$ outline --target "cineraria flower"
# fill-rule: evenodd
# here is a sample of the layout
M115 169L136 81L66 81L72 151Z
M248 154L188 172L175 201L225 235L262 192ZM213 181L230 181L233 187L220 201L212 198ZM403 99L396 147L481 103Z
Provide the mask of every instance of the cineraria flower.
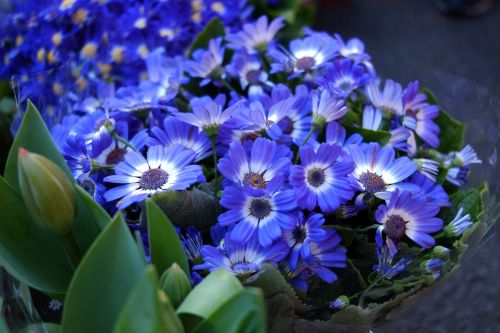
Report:
M446 158L443 164L445 168L448 168L446 180L458 187L465 185L467 182L467 178L470 167L473 164L479 164L483 162L478 158L476 153L473 148L469 144L461 150L462 151L450 153Z
M157 145L169 146L177 144L180 144L196 153L195 162L201 161L211 154L211 146L210 142L206 136L204 131L199 131L198 128L175 118L171 117L167 117L164 121L163 130L158 127L153 127L151 130L151 136L146 141L146 145L149 147Z
M240 142L233 142L224 158L220 159L217 167L223 176L233 184L238 186L247 185L252 187L266 189L268 183L277 176L285 176L291 163L290 159L291 153L288 148L267 139L261 138L257 138L248 153Z
M386 234L386 242L392 257L398 251L397 244L405 235L424 248L432 248L435 244L435 239L428 234L440 231L443 227L443 221L435 216L439 213L440 207L436 204L428 201L426 197L422 196L415 196L408 192L401 192L396 189L392 194L387 204L380 205L375 213L375 217L378 223L383 224L377 229L376 238L377 245L382 247L382 231Z
M343 57L351 59L359 63L364 63L369 61L370 57L365 51L365 46L363 42L358 38L353 38L349 39L346 44L340 35L337 34L334 36L339 46L339 52Z
M250 55L245 51L242 51L235 53L230 64L226 66L227 73L239 79L242 90L249 87L248 94L250 100L254 100L263 94L262 84L272 86L272 82L268 80L268 75L263 67L259 56L255 54Z
M331 144L335 144L339 145L344 148L352 144L359 144L363 141L363 137L359 133L355 133L350 136L346 139L346 132L345 128L336 121L331 122L326 126L325 142ZM343 153L345 155L345 149ZM319 143L318 146L319 148Z
M288 253L288 248L284 242L280 241L266 247L261 246L257 238L253 237L247 242L244 243L235 241L227 234L223 243L223 247L215 247L207 245L201 248L201 253L204 263L193 267L194 270L202 270L207 269L211 271L218 269L224 269L238 276L245 277L258 273L264 263L276 263L282 260Z
M320 145L316 153L312 147L307 146L301 147L299 152L300 156L301 165L293 165L290 169L289 181L291 185L296 193L299 205L303 209L313 210L317 205L325 213L332 212L342 204L351 199L354 193L348 179L348 175L353 169L353 163L346 161L336 161L342 151L342 147L338 145L332 145L324 143Z
M299 212L296 227L292 230L284 230L283 237L288 246L291 250L290 261L290 269L296 270L299 257L303 259L307 259L311 255L310 242L313 241L318 243L324 240L326 236L326 232L322 227L325 221L323 215L316 213L310 214L306 219L303 213Z
M463 207L460 207L454 219L444 228L444 232L447 236L452 237L457 237L463 234L467 230L472 227L473 223L470 214L463 215Z
M193 60L185 62L186 71L193 77L201 78L204 79L200 82L200 86L203 86L211 82L213 77L217 76L223 62L225 49L222 46L222 38L211 39L209 43L208 50L199 49L193 52Z
M353 91L359 88L363 88L370 78L363 66L355 63L349 59L342 59L326 66L324 76L317 81L322 87L332 94L344 99L350 96Z
M267 184L266 190L259 188L253 188L246 185L242 187L228 186L224 189L220 202L222 206L229 210L218 217L219 223L223 226L235 225L231 232L231 236L232 240L242 243L246 243L253 237L257 237L261 246L268 246L275 240L281 237L283 229L288 230L292 230L295 226L296 217L292 212L297 206L295 195L294 191L290 190L279 191L278 189L282 181L279 177L275 177L272 181Z
M307 268L327 283L331 283L337 280L337 275L328 268L345 268L347 259L346 252L347 252L346 248L340 245L341 239L338 233L332 229L326 229L326 238L321 242L310 241L311 256L306 260L304 262Z
M403 93L401 85L393 81L388 79L385 84L383 91L379 90L378 83L374 80L369 82L366 88L366 92L367 96L373 105L377 108L388 111L394 114L399 115L403 114L403 108L402 95Z
M449 198L447 194L441 185L436 183L430 179L419 172L416 172L409 178L409 182L410 182L420 187L420 192L417 193L426 197L428 201L433 202L442 207L450 207L451 205Z
M363 128L375 131L379 130L382 124L382 120L383 116L381 111L368 105L363 109L362 122L362 128ZM403 127L398 127L390 131L391 137L386 145L405 152L406 152L408 147L407 140L411 134L408 130Z
M244 47L249 53L253 53L259 50L264 50L273 40L276 34L284 25L284 18L282 17L275 18L269 25L267 16L261 16L254 24L250 23L243 25L242 31L228 35L226 39L228 43L228 47L237 50Z
M348 297L344 295L342 295L333 301L329 303L329 308L332 310L338 310L342 309L346 307L350 304L350 301Z
M182 242L183 247L187 257L192 263L201 263L202 261L201 249L203 245L203 241L201 232L195 227L189 226L185 235L180 234L180 238Z
M173 145L169 147L157 146L150 147L147 152L147 159L137 152L130 152L125 155L124 161L119 163L115 168L115 175L107 176L104 180L105 182L123 184L107 191L104 195L107 201L111 201L121 198L117 204L117 209L124 209L133 203L143 201L148 197L158 192L168 190L183 190L204 178L200 165L191 165L195 157L195 153L181 145Z
M88 153L83 136L78 135L69 135L66 140L61 149L62 154L72 173L74 178L76 179L79 184L87 178L92 170L92 166L91 159Z
M184 122L205 130L206 130L209 137L212 135L216 135L220 126L228 120L236 110L240 109L244 103L244 99L223 110L223 106L215 101L210 100L194 104L192 112L177 112L173 115Z
M399 189L406 190L412 192L417 192L421 189L414 184L406 183L400 183L414 173L417 169L417 165L405 156L399 158L395 158L395 151L390 147L380 147L378 143L367 143L369 144L353 145L347 147L355 167L349 178L353 187L359 191L363 192L357 199L362 199L368 193L368 199L373 195L379 198L387 200L390 196L392 191Z
M428 273L431 273L434 277L435 279L439 279L442 275L445 266L445 262L441 259L435 258L431 259L430 259L423 262L422 265Z
M436 176L438 175L440 163L434 160L423 158L419 158L417 159L413 159L413 161L417 164L418 168L418 171L434 182L436 181Z
M244 129L248 129L256 131L260 131L267 130L272 127L272 125L280 122L292 109L295 103L295 97L291 97L289 98L278 102L266 108L260 101L255 101L251 103L248 109L241 109L239 113L235 117L238 121L238 127Z
M313 125L320 127L324 124L341 118L348 112L348 108L344 105L344 101L337 99L327 91L323 90L320 94L316 91L312 92L312 105Z
M301 39L296 39L291 41L289 47L289 51L283 48L282 52L275 50L271 50L269 55L274 61L272 64L272 73L284 71L292 70L298 74L303 72L312 71L325 65L333 58L334 58L338 50L337 42L332 37L319 34L314 34Z
M394 264L393 263L393 257L390 253L389 249L387 245L382 245L381 247L377 247L378 264L374 265L373 270L377 272L381 276L387 279L391 279L406 269L408 265L413 259L407 258L403 258Z

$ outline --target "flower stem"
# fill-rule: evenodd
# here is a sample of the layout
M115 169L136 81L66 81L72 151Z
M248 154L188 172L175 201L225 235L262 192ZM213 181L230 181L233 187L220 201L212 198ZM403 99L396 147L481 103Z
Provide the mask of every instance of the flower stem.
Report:
M308 141L314 132L316 128L314 127L316 126L312 126L310 130L300 146L295 159L294 163L297 164L299 159L299 155L300 147L303 147Z
M113 138L120 142L124 144L128 147L130 148L135 152L137 152L137 149L131 144L128 141L121 137L113 131L111 134Z
M81 255L76 240L72 231L70 231L70 232L62 236L61 236L66 254L71 263L72 267L76 269L81 259Z
M347 259L347 261L349 265L356 274L359 282L362 288L367 288L367 286L368 286L361 273L358 269L350 259Z
M371 291L384 277L382 276L380 277L372 283L370 285L367 289L364 290L360 297L358 302L358 306L362 307L362 309L365 305L365 299L369 291Z

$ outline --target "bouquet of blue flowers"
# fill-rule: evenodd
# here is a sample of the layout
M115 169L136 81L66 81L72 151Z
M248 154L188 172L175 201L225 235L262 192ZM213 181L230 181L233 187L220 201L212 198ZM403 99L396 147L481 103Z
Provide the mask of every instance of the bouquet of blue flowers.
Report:
M66 294L69 270L77 269L64 302L63 328L75 332L95 331L96 327L75 319L80 306L88 316L97 310L78 304L89 299L88 287L103 271L112 276L111 262L116 261L125 271L127 255L131 255L136 278L145 270L132 295L122 290L121 303L103 302L115 306L113 321L103 326L122 333L136 305L144 308L163 301L152 296L141 303L140 295L160 287L171 300L168 312L175 325L171 331L201 332L225 327L224 332L242 332L252 316L256 318L249 331L263 331L262 296L267 304L268 329L274 332L324 327L350 331L375 325L408 298L456 270L469 242L480 240L498 217L498 204L488 194L487 182L463 189L471 170L482 162L472 147L463 143L464 125L445 113L434 95L414 80L405 87L391 79L381 80L360 39L343 40L340 36L305 29L299 38L283 32L284 19L263 16L231 29L214 18L183 53L156 48L143 57L144 77L127 80L93 77L95 83L64 110L56 122L42 110L41 115L49 125L50 137L35 107L29 102L10 154L0 194L21 196L35 222L46 232L58 235L67 260L49 261L50 253L38 253L65 277L53 274L41 279L27 265L15 254L19 246L1 240L0 255L17 278L55 297ZM57 186L64 190L56 202L42 193L47 177L35 177L37 167L54 172L53 161L73 178ZM141 250L141 259L123 232L125 224L135 236ZM114 276L110 282L96 282L101 291L111 289L119 278ZM162 277L157 282L147 263L153 264ZM0 226L7 236L14 234L10 225ZM205 297L213 297L221 307L216 310ZM53 162L47 162L29 151L43 155ZM116 240L123 253L111 248ZM242 307L247 310L231 312L230 307ZM244 289L240 286L261 288L263 296L255 289ZM125 288L130 288L135 280L131 276ZM233 318L234 327L222 326ZM147 315L135 324L145 325ZM37 236L37 245L46 241ZM20 212L11 209L11 217Z

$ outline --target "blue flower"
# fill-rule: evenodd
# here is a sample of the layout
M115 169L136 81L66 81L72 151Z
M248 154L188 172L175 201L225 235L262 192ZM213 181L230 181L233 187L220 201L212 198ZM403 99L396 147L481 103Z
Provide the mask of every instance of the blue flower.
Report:
M392 80L387 80L384 87L383 91L379 90L378 84L374 79L366 86L366 92L367 96L373 105L377 108L388 111L394 114L399 115L403 115L403 102L402 97L403 91L401 85L397 83Z
M380 129L382 124L382 112L380 109L374 108L370 105L368 105L363 109L362 122L362 127L371 130L376 131ZM408 144L407 141L411 134L410 131L403 127L396 127L390 131L391 135L388 144L386 145L402 151L407 152L408 148Z
M244 47L249 53L255 53L256 51L266 49L268 45L272 42L276 34L284 25L284 18L278 17L268 24L268 19L266 16L262 16L254 23L248 23L244 25L242 30L236 33L228 35L226 38L229 47L237 50Z
M322 214L312 213L306 219L301 211L300 211L295 228L292 230L284 230L283 237L288 246L291 250L290 259L290 269L296 270L299 257L305 260L311 256L310 242L320 242L324 240L326 236L326 232L322 227L325 221Z
M350 303L350 301L348 297L344 295L342 295L333 301L329 303L329 308L333 310L343 309L343 308L347 307Z
M326 126L325 142L331 144L336 144L341 146L344 148L349 146L353 144L358 145L363 141L363 137L358 133L353 134L347 138L346 136L346 132L345 128L335 121L331 122Z
M321 125L341 118L348 112L348 108L344 104L344 100L338 99L327 91L324 90L320 93L316 91L312 92L312 109L313 123L317 126L321 126Z
M270 52L269 55L274 61L272 64L272 73L291 70L297 74L317 69L327 64L330 60L334 58L338 51L338 44L332 37L322 34L314 34L301 39L296 39L291 41L289 47L289 51L283 48L283 52L275 50Z
M318 82L321 86L332 94L344 99L349 97L353 91L359 88L364 88L370 77L365 68L361 65L356 63L349 59L342 59L326 66L324 76L319 79Z
M210 40L208 50L199 49L193 52L193 60L185 63L186 71L193 77L204 79L200 83L201 87L211 82L211 80L220 74L219 71L223 62L225 49L222 46L222 38L218 38Z
M193 269L198 270L202 270L207 269L211 271L218 269L224 269L238 276L246 277L258 273L264 263L276 263L282 260L288 253L288 247L281 240L264 248L255 237L251 238L248 242L244 243L234 241L227 234L221 247L215 247L207 245L202 247L201 254L205 263L194 266Z
M200 166L191 164L195 157L195 153L181 145L174 145L169 147L155 146L149 148L147 154L147 159L141 154L137 152L130 152L125 155L124 161L119 163L115 168L115 175L107 176L104 180L105 182L123 184L107 191L104 195L107 201L111 201L121 198L117 204L118 209L123 209L135 202L142 202L148 197L158 192L168 190L184 190L204 177Z
M193 263L201 263L202 261L201 249L203 245L203 241L202 234L196 227L191 226L187 228L187 233L184 235L180 233L180 238L185 252L188 259Z
M230 210L218 216L219 223L223 226L228 226L235 225L231 232L231 237L235 242L246 243L253 237L257 237L261 246L268 246L275 240L281 237L283 229L288 230L292 230L295 226L296 217L293 212L297 206L294 190L286 190L282 191L278 190L281 180L274 178L267 186L266 190L247 186L240 187L228 186L225 188L220 202L222 206Z
M268 80L268 75L263 66L259 56L255 54L249 54L244 50L234 54L231 63L226 66L227 73L235 78L239 79L242 90L248 88L249 86L248 93L250 100L255 100L264 94L262 86L273 86L272 82Z
M374 265L373 270L377 272L380 276L388 279L392 279L406 269L408 265L412 260L411 258L402 258L393 265L393 255L391 255L389 249L387 245L383 245L377 248L378 264Z
M173 145L180 144L196 153L195 160L197 162L202 160L211 155L211 145L204 131L199 131L197 127L188 124L176 118L171 117L167 117L164 121L163 129L154 126L151 130L151 136L146 141L146 145L149 147L157 145L169 146Z
M355 166L354 170L350 176L350 180L355 189L362 192L360 199L362 199L365 194L374 195L379 198L387 200L395 189L402 189L413 192L417 192L421 189L416 185L409 183L400 183L413 174L417 169L417 165L405 156L397 158L394 151L391 147L380 147L378 143L367 143L369 144L351 145L347 148Z
M442 207L450 207L451 205L449 198L446 192L440 184L438 184L421 173L416 171L409 179L409 183L410 182L420 187L420 192L417 193L426 197L428 201L433 202Z
M199 99L194 105L192 102L193 112L177 112L173 115L184 122L205 130L216 130L230 118L234 112L240 109L245 102L242 100L223 110L223 104L216 103L219 101L207 100L203 100Z
M246 152L244 146L239 142L233 142L224 158L220 159L217 167L223 176L236 186L247 185L252 187L266 189L268 184L273 178L286 176L291 163L290 159L291 153L289 149L265 138L257 138L253 144L249 153Z
M392 194L387 204L380 205L375 213L375 217L378 223L382 225L377 229L376 240L378 245L382 246L382 231L386 234L386 242L392 257L398 251L397 246L398 242L403 239L405 235L423 248L432 248L435 244L435 239L428 234L440 231L443 227L443 221L435 216L439 213L440 207L436 204L428 201L426 197L422 196L414 196L408 192L401 192L396 189Z
M458 237L464 233L467 230L472 227L473 223L470 214L463 214L463 207L460 207L455 217L444 229L445 234L451 237Z
M473 164L481 164L482 162L477 156L477 155L473 148L469 144L460 151L458 152L453 152L446 156L444 161L443 166L448 169L446 177L446 180L456 186L464 186L467 182L467 178L470 167Z
M330 229L326 229L326 236L324 240L320 242L310 241L311 256L303 262L307 268L327 283L331 283L337 280L337 275L331 270L328 268L345 268L347 259L346 252L347 252L346 248L340 245L341 239L338 233L334 230Z
M61 149L61 152L72 173L74 178L75 178L79 184L89 176L92 169L92 163L83 136L79 135L69 135Z
M295 103L295 97L291 97L287 99L279 101L274 104L265 107L260 101L255 101L250 104L249 108L245 109L241 109L239 113L235 117L238 122L237 126L242 129L258 131L266 131L274 125L280 122L292 109Z
M338 145L332 145L324 143L320 145L316 153L312 147L306 146L300 148L300 155L301 165L295 165L291 167L289 179L290 183L296 192L300 208L312 210L317 206L325 213L329 213L335 210L342 204L351 199L354 193L347 176L353 169L353 163L346 161L337 161L342 151L342 147Z
M431 273L435 279L439 279L442 275L443 271L445 267L445 263L446 262L441 259L436 258L430 259L423 262L422 265L428 273Z

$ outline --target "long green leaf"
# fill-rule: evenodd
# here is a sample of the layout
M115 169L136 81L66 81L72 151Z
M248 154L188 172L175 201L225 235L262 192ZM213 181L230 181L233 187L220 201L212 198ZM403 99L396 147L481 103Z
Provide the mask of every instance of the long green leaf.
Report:
M42 230L32 221L21 197L7 182L4 178L0 177L0 201L2 205L0 212L0 256L8 271L18 279L38 290L51 294L64 294L67 290L73 271L71 266L67 259L60 239L52 233Z
M197 49L203 49L208 47L209 42L211 39L224 36L225 32L223 23L218 19L213 19L206 25L205 29L198 34L188 49L187 54L190 55Z
M71 283L66 299L62 323L63 332L80 333L107 333L111 332L118 317L127 300L130 291L142 274L146 266L145 259L141 254L122 218L119 214L112 221L101 233L82 260Z
M216 310L234 296L242 291L243 287L238 279L232 274L225 270L218 270L209 274L201 283L197 285L178 307L177 312L180 316L187 330L194 327L202 320L208 318L216 312Z
M32 152L45 156L62 168L69 178L73 179L70 171L52 138L42 118L35 105L29 100L27 109L18 132L11 147L6 165L5 174L6 180L19 192L17 161L18 148L23 147Z
M263 295L261 290L256 288L248 288L235 295L220 307L210 316L196 327L192 333L216 333L220 332L231 333L258 333L265 332L266 328L265 321L265 309Z
M146 204L147 208L148 228L149 240L150 246L151 260L160 274L170 267L173 263L177 263L189 277L190 273L188 263L182 244L172 223L159 207L151 200L148 200Z
M158 278L154 267L148 266L140 279L133 288L116 324L113 333L134 333L138 332L157 333L169 332L170 333L184 333L182 324L168 298L160 299L161 294L158 288Z

